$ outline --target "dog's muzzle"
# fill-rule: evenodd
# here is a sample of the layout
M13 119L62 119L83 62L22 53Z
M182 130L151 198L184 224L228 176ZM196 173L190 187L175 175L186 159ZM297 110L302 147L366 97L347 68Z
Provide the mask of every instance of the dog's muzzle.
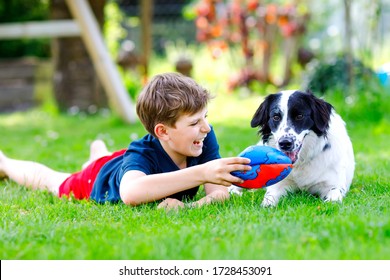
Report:
M294 139L291 137L281 137L278 142L279 147L282 151L287 152L292 151L294 147Z
M284 153L291 159L292 163L295 163L298 158L298 154L301 146L297 147L297 149L295 149L295 138L290 136L284 136L280 138L278 142L279 149Z

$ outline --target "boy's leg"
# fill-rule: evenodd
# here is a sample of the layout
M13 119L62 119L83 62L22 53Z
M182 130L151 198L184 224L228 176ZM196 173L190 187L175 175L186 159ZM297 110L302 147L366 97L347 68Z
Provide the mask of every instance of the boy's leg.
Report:
M36 189L45 189L55 194L58 194L59 187L65 179L71 175L69 173L59 172L53 170L42 164L36 162L12 159L7 157L0 151L0 174L2 174L14 181L18 184L29 188Z
M109 152L105 144L102 140L95 140L91 143L90 148L90 156L87 162L85 162L82 166L82 170L92 162L104 156L111 155L111 152Z

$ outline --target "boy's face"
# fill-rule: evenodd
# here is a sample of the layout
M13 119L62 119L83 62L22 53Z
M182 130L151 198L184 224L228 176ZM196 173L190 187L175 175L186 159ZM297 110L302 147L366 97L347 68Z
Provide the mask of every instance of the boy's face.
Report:
M181 163L188 157L197 157L202 153L203 145L203 141L207 135L211 130L207 120L207 108L206 108L192 115L182 115L177 121L174 127L166 127L167 137L163 147L176 164Z

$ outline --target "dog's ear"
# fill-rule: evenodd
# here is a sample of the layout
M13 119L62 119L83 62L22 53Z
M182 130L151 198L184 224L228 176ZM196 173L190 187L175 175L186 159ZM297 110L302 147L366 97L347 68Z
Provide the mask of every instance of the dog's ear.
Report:
M266 98L260 105L253 116L251 122L251 126L252 128L260 126L264 125L263 124L268 122L268 117L269 113L268 109L268 103Z
M329 127L330 117L332 112L333 106L325 101L315 96L312 92L308 91L310 104L312 113L312 118L314 122L314 126L313 131L319 136L327 135L326 134Z
M251 126L252 128L260 126L262 126L268 122L270 105L273 101L275 98L276 97L272 94L270 95L268 95L263 102L262 102L253 116L251 122Z
M259 127L259 133L263 135L263 140L269 139L268 138L271 133L271 130L268 123L269 119L270 110L271 104L272 103L276 100L277 96L276 94L270 94L272 95L268 95L258 108L253 117L251 121L251 127Z

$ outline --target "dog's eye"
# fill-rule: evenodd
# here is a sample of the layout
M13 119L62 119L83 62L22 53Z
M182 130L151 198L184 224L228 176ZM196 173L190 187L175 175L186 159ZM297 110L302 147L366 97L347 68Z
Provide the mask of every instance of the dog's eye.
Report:
M279 115L275 115L272 117L273 121L277 122L281 120L280 116Z
M305 117L301 114L298 114L296 117L296 120L301 120Z

